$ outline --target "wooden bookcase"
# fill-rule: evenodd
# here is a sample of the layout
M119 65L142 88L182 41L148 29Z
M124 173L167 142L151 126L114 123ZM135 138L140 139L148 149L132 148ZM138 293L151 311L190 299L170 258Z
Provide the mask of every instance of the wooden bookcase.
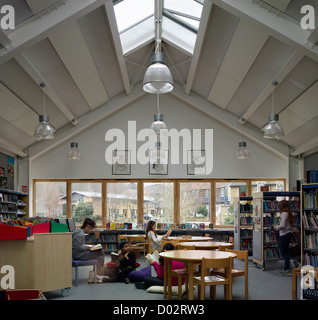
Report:
M234 200L234 246L235 250L248 250L250 257L253 253L253 244L252 246L253 240L253 197L239 197Z
M4 189L0 189L0 219L6 219L15 220L20 217L28 217L28 213L29 209L28 208L29 202L27 193L18 192L13 190Z
M301 252L300 245L300 192L259 192L253 194L253 261L255 266L258 266L265 271L265 264L268 262L275 261L283 259L280 253L278 241L278 233L273 228L274 225L279 224L280 218L280 213L278 207L278 201L283 199L289 201L294 217L294 228L299 229L299 233L295 233L291 242L290 249L290 255L292 259L300 259Z
M310 265L318 268L318 183L313 183L311 184L303 184L301 187L301 206L302 210L301 217L302 215L301 240L301 261L302 265Z

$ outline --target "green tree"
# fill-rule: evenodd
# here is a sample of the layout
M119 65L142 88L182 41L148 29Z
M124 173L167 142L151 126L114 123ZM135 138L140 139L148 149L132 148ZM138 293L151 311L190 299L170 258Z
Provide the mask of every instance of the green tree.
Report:
M75 223L80 223L82 222L84 218L90 218L94 220L96 220L96 217L93 217L94 210L91 202L85 202L87 203L82 202L75 206L73 212L74 212L74 216L73 216Z
M200 214L204 217L207 217L208 215L208 210L204 205L200 205L202 206L199 206L196 213L199 214Z

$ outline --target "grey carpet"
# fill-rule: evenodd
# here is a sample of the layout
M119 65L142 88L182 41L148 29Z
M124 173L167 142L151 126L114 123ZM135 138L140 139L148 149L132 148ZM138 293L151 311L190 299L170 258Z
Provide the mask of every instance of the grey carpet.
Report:
M80 267L78 274L79 279L78 283L78 287L75 287L74 282L75 277L73 268L73 286L70 290L68 296L63 296L61 290L46 292L45 295L48 300L129 300L163 300L163 294L149 293L146 290L136 289L134 283L127 284L123 283L114 283L88 284L88 274L92 267ZM265 271L255 268L250 257L249 264L249 300L291 300L292 290L292 277L282 276L279 272L283 267L283 261L268 262ZM245 300L244 281L244 277L235 278L233 285L233 300ZM217 300L223 300L223 286L217 286ZM143 258L137 260L141 265L138 270L148 265L148 262L144 263ZM110 255L105 255L105 263L110 261ZM237 268L243 267L240 261L236 261ZM209 289L206 287L206 297L209 298ZM194 292L194 299L197 299L197 289ZM182 298L187 301L187 295ZM172 298L177 300L176 295Z

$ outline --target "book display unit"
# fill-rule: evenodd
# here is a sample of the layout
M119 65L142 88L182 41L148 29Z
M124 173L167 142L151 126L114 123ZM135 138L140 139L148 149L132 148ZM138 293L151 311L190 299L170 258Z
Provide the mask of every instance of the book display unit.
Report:
M294 231L290 246L290 257L293 259L300 259L301 252L300 245L301 241L300 236L300 192L261 192L253 194L253 258L254 266L259 267L264 270L267 262L280 260L283 259L280 252L278 241L278 232L272 228L280 223L280 214L278 206L278 202L283 199L288 201L294 217Z
M302 243L302 250L301 254L302 260L302 265L310 265L314 267L318 267L318 183L313 184L303 184L301 188L302 210L302 231L301 235Z
M0 189L0 219L16 220L20 217L27 217L28 215L28 194L11 190L5 189Z
M234 246L235 250L247 250L251 257L253 253L253 202L252 204L253 198L251 197L241 197L234 200Z

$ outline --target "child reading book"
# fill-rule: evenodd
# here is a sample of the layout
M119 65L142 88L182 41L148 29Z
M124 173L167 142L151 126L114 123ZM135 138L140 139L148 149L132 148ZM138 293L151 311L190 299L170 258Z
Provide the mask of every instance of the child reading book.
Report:
M120 252L118 258L115 262L115 268L110 269L108 268L104 268L103 276L104 274L103 282L107 283L108 282L125 282L127 285L130 281L128 276L135 268L136 262L136 258L134 253L131 249L130 244L124 241L119 244L119 248Z
M171 230L170 230L164 235L163 236L157 235L156 230L155 232L156 226L156 222L151 220L150 220L147 225L145 233L146 234L146 238L150 238L151 242L151 246L153 250L160 250L161 248L161 240L163 239L167 239L170 235L171 234Z
M147 289L152 286L163 286L164 284L164 259L160 256L158 262L154 260L157 256L157 254L155 255L147 255L147 260L149 257L149 261L156 271L157 277L147 276L143 279L143 282L136 282L134 286L138 289ZM172 260L172 270L183 269L184 269L184 263L177 261ZM175 249L174 245L170 243L166 243L163 247L163 251L174 250L176 250ZM178 278L174 277L172 277L172 286L177 286L178 284ZM182 278L182 284L186 283L185 282L185 278Z

